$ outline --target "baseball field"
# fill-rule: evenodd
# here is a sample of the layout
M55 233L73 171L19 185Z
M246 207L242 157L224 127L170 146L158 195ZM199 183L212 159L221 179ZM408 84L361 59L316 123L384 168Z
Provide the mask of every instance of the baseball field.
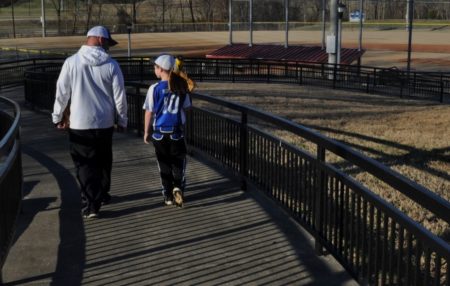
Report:
M186 32L184 33L153 33L131 34L130 43L132 56L153 56L163 52L169 52L177 55L192 56L202 56L229 43L229 32ZM385 67L394 67L405 68L407 63L408 37L408 31L401 29L394 30L364 30L362 36L362 48L366 50L362 60L362 65ZM415 70L440 71L450 71L450 40L448 36L450 28L444 28L439 30L421 29L413 30L412 39L411 68ZM0 39L0 46L4 49L36 52L43 51L69 53L74 53L86 38L82 36L74 36L72 37L50 37L7 39ZM317 30L313 31L303 30L299 31L295 30L289 32L289 44L296 45L322 45L322 32ZM253 43L268 43L284 45L285 41L285 31L253 31ZM343 47L352 48L357 48L359 43L359 29L345 29L342 34L342 41ZM128 34L123 34L114 35L119 44L111 50L112 55L126 56L128 49ZM250 35L249 31L235 31L231 40L235 43L248 43Z

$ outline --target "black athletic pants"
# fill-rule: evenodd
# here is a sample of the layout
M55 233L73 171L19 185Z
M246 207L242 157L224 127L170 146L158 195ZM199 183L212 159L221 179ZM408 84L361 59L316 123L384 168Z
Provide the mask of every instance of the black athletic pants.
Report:
M103 197L109 193L111 182L111 175L113 155L112 154L112 143L113 127L105 129L75 130L69 129L70 152L76 169L77 178L80 185L83 212L98 212L100 208Z
M166 195L170 198L172 198L172 191L174 187L180 188L182 192L184 191L185 181L185 176L186 156L187 150L184 138L177 140L173 140L167 134L160 140L153 139L153 142L159 167L162 185Z

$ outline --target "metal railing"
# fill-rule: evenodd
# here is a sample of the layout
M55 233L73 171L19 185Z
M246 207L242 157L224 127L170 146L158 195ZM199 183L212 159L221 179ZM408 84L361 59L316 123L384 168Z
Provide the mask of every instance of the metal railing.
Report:
M370 93L393 95L404 97L419 98L444 102L444 100L450 101L450 73L418 72L414 71L409 73L395 68L383 68L349 65L339 65L319 63L294 62L258 60L196 59L185 59L184 67L189 76L197 80L215 80L237 82L252 82L283 83L305 85L313 85L338 89L355 90Z
M410 98L417 98L443 102L450 102L450 72L446 73L412 71L408 72L394 68L383 68L363 66L326 64L322 63L292 62L259 60L218 59L198 58L185 58L184 63L184 68L190 77L198 81L262 82L269 83L282 83L304 85L310 85L340 89L351 90ZM24 71L40 67L44 70L56 70L62 63L64 59L60 58L35 58L23 60L4 62L0 63L0 86L6 86L22 84ZM155 79L152 70L152 63L146 58L124 58L117 59L127 80L142 81Z
M450 245L393 206L372 192L352 175L332 162L329 158L338 157L348 166L354 166L360 171L371 175L430 211L437 218L450 224L450 203L423 187L381 164L344 145L307 128L279 117L238 104L205 95L192 94L195 103L206 102L209 109L194 107L188 115L186 139L191 147L208 155L240 175L244 182L253 184L289 211L295 219L314 235L316 242L316 249L320 254L324 248L330 253L361 283L375 285L450 285ZM141 131L143 118L142 105L148 85L137 83L127 83L130 127ZM48 93L45 101L39 102L41 108L52 110L55 74L42 72L53 78L53 82L39 71L26 73L26 93L40 94L38 89L44 88L43 93ZM315 147L316 152L313 154L285 141L265 127L275 125L277 132L285 131L305 140ZM27 95L28 100L38 100L33 96ZM197 69L204 69L206 65L198 65ZM143 75L148 81L154 77ZM141 70L142 63L134 65ZM138 73L131 78L138 79ZM217 64L215 68L223 69ZM129 71L138 70L133 67Z
M397 191L406 195L416 203L428 209L439 218L450 224L450 203L428 190L387 167L338 142L328 138L314 131L282 118L238 104L205 95L193 94L193 99L196 103L202 101L227 109L220 112L194 107L188 116L186 137L190 146L217 160L240 175L245 181L255 185L289 211L294 218L314 235L316 242L316 249L320 253L323 247L336 258L359 282L374 285L450 285L449 277L450 273L450 245L429 231L393 206L376 195L351 176L327 161L327 154L337 155L347 163L358 167L361 171L371 174ZM277 131L283 130L294 134L315 145L317 153L311 154L261 129L261 127L270 124L276 126ZM130 84L130 92L127 96L143 99L148 85ZM235 113L232 117L222 115Z
M19 131L20 109L17 103L0 96L0 284L2 280L1 270L5 261L13 240L13 236L15 232L15 226L20 208L22 196L22 186L23 182L22 173L21 153L20 148Z

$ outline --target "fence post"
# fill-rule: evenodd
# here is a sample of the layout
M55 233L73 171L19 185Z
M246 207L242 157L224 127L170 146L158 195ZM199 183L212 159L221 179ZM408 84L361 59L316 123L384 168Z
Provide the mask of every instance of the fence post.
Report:
M144 119L145 118L142 118L143 111L142 110L139 114L138 119L138 127L137 125L138 131L138 136L142 136L143 135L142 131L147 132L143 129L145 128L143 123ZM140 103L139 98L141 95L140 90L140 86L136 86L134 102L135 105L138 105Z
M246 183L246 179L248 174L247 169L248 147L247 127L247 123L248 119L247 113L244 109L241 114L240 135L240 165L241 183L241 187L242 191L247 189Z
M289 78L288 75L288 64L289 63L285 62L284 72L285 74L285 78Z
M303 67L304 66L300 65L300 69L299 82L300 85L303 85Z
M337 64L334 64L333 75L333 89L336 89L337 73Z
M403 98L404 80L403 76L400 76L400 98ZM409 84L409 77L408 79L408 86Z
M267 70L266 79L267 83L270 83L270 72L271 66L269 62L267 65Z
M203 70L206 65L206 63L202 61L198 64L200 64L200 81L203 81Z
M366 93L369 93L370 91L370 75L368 72L366 75Z
M234 84L235 80L235 65L234 60L232 63L231 61L232 73L232 81Z
M440 78L440 102L443 103L444 101L444 86L443 79L443 75L441 72L440 76L441 80Z
M144 65L143 67L144 63L143 59L141 56L140 63L140 81L143 82L143 77L144 69Z
M317 165L316 170L316 176L317 182L316 180L315 201L314 223L315 235L315 250L316 254L320 256L323 255L323 247L320 242L320 236L322 233L323 227L322 222L323 224L324 201L325 191L326 186L325 181L325 173L321 169L320 165L325 163L325 149L321 146L317 146L317 157L316 161Z
M375 68L377 67L373 68L373 86L375 92L377 77L377 68Z

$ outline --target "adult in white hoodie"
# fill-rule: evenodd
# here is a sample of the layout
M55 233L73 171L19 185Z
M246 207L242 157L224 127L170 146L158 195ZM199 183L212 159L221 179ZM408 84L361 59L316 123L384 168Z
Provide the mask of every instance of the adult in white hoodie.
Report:
M96 26L88 31L86 44L81 47L77 53L66 59L63 66L57 82L55 101L52 116L53 123L60 129L69 129L70 152L77 172L77 178L80 185L82 204L82 213L85 218L92 218L97 217L102 203L108 202L111 198L109 194L111 178L112 160L112 137L115 121L117 117L117 131L121 132L126 130L127 124L127 103L123 75L119 65L106 51L117 42L112 39L108 29L102 26ZM64 111L70 103L70 117L68 123L64 118Z

